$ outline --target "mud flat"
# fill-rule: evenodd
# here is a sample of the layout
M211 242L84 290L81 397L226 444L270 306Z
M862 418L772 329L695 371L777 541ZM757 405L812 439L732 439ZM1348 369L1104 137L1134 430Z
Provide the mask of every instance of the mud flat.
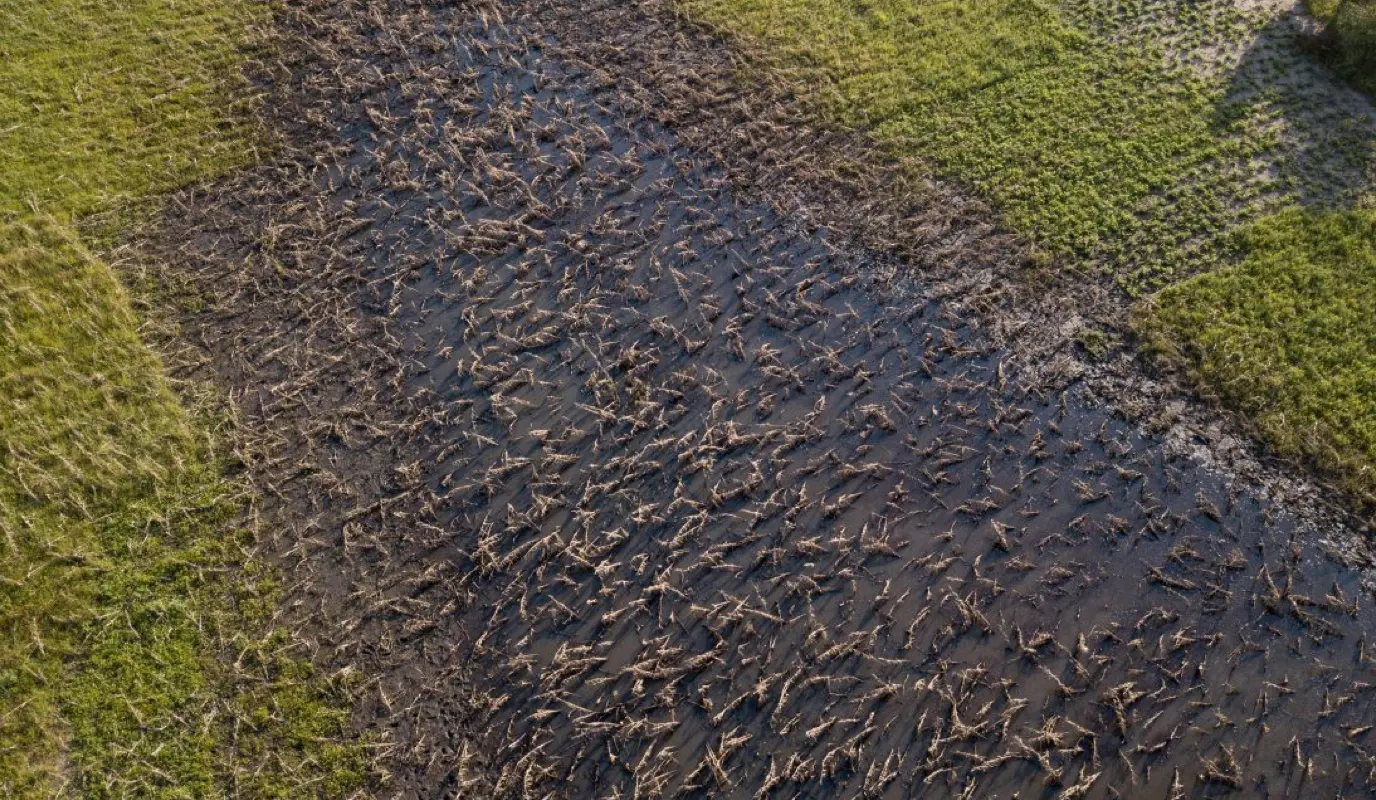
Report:
M1329 554L1346 534L1330 521L1188 458L1097 402L1043 351L1020 350L970 306L930 299L930 286L870 238L804 226L760 185L741 190L732 154L689 147L679 129L644 116L596 61L615 57L560 26L603 7L569 5L541 18L525 3L304 3L283 17L285 63L265 67L271 109L285 140L276 162L180 198L137 252L179 266L157 277L189 298L175 360L184 375L212 380L232 395L245 425L245 468L267 497L268 553L292 575L288 620L316 640L320 665L364 676L358 727L386 733L391 796L1053 797L1327 796L1372 790L1373 617L1360 566ZM927 236L928 256L968 257L973 269L1016 247L960 207Z

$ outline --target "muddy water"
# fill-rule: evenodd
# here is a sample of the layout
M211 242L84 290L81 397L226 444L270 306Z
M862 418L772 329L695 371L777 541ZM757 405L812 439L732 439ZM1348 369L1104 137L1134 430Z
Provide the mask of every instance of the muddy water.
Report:
M413 482L378 508L424 496L424 521L401 526L351 514L342 547L369 525L387 558L392 612L369 614L370 649L416 653L397 674L421 689L408 699L434 740L423 783L402 783L406 796L655 797L1042 797L1329 796L1370 791L1373 666L1364 635L1375 623L1355 574L1320 553L1322 531L1302 527L1272 502L1180 458L1070 390L1052 390L982 342L976 330L909 288L876 281L883 255L856 251L737 195L707 158L678 147L672 131L620 113L588 70L550 60L518 27L448 9L410 24L424 68L395 79L384 68L366 92L330 108L342 138L310 177L314 205L329 209L333 256L359 266L361 314L381 319L410 360L376 397L422 398L431 410L405 445L368 455ZM472 742L493 772L480 792L459 767L444 678L460 668L486 711ZM319 447L346 459L349 439L331 434ZM351 396L344 377L315 406Z
M426 467L458 569L474 593L462 657L483 663L496 704L484 744L506 771L499 792L592 796L679 794L810 796L1186 796L1237 791L1260 797L1368 786L1371 667L1362 634L1372 623L1354 573L1327 562L1284 511L1208 472L1167 457L1159 445L1068 392L1045 393L1005 374L1000 356L940 308L867 284L870 255L845 252L761 206L741 204L705 162L675 148L671 132L603 109L534 47L506 48L498 26L454 47L455 70L474 72L472 105L421 117L413 106L388 110L411 120L400 140L358 141L352 167L375 178L354 198L398 251L424 265L389 300L426 360L421 378L465 433ZM467 191L433 191L429 175L449 164ZM392 172L425 188L374 198ZM433 164L446 145L463 154Z

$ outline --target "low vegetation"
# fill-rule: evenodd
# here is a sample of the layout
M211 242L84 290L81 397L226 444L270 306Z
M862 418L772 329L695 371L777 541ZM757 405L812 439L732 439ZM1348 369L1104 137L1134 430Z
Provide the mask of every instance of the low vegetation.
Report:
M0 644L0 795L7 797L308 797L344 794L362 781L358 745L345 742L336 686L313 675L271 623L272 575L243 561L253 536L237 527L244 489L227 476L222 421L211 409L187 409L170 388L160 361L144 343L128 292L75 232L78 220L247 162L254 154L234 83L265 12L260 4L196 0L53 0L0 4L0 275Z
M1262 221L1239 235L1242 263L1170 287L1140 310L1140 327L1149 334L1148 347L1185 366L1196 385L1248 415L1260 433L1282 454L1306 459L1343 478L1350 489L1376 504L1371 492L1376 482L1376 313L1376 212L1311 212L1296 210Z
M1376 3L1371 0L1311 0L1310 9L1325 24L1324 39L1330 49L1329 60L1342 75L1367 93L1376 95Z
M1172 364L1189 367L1201 387L1249 415L1277 452L1310 457L1353 487L1376 488L1371 472L1376 412L1370 390L1371 341L1355 339L1339 324L1313 325L1319 319L1371 320L1350 314L1369 308L1370 276L1356 259L1362 237L1349 233L1338 252L1322 244L1324 236L1364 216L1346 213L1368 194L1375 133L1369 106L1302 53L1281 11L1224 0L1182 4L1155 1L911 0L680 0L683 11L746 43L760 65L792 80L829 122L866 130L904 156L916 156L934 175L977 190L1049 258L1069 268L1099 270L1144 304L1137 318ZM1360 32L1372 5L1354 0L1331 9L1334 27ZM1343 33L1350 66L1358 64L1364 33ZM1297 341L1278 356L1263 349L1278 340ZM1269 254L1264 249L1288 233L1287 249ZM1226 324L1207 315L1236 308ZM1300 207L1329 208L1333 213L1299 213ZM1331 376L1325 383L1300 378L1318 373Z
M942 0L914 3L904 0L879 0L858 4L821 0L684 0L690 13L752 42L768 63L812 90L826 119L864 128L904 152L929 158L937 173L977 188L1051 255L1106 264L1130 290L1140 291L1212 264L1218 254L1212 237L1234 221L1230 196L1245 191L1243 177L1225 167L1259 156L1266 143L1220 133L1236 120L1217 112L1225 88L1185 70L1168 71L1162 59L1145 44L1106 38L1129 23L1116 16L1097 17L1091 2L1076 16L1029 0ZM1241 17L1228 17L1232 28L1247 29Z

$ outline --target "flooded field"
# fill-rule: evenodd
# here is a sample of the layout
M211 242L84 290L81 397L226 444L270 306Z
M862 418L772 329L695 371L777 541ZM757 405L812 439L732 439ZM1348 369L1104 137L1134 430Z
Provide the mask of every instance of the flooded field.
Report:
M589 65L545 55L551 42L520 24L521 4L350 3L307 9L290 30L314 48L274 77L289 145L276 163L182 198L170 213L198 235L143 243L182 266L164 280L201 298L181 320L185 373L229 389L254 445L244 459L264 494L270 552L292 578L290 621L317 642L320 664L361 675L359 728L384 732L399 797L1127 797L1365 795L1374 787L1372 614L1358 571L1323 554L1328 531L1301 522L1273 499L1194 464L1068 388L1021 367L947 306L922 299L920 280L892 282L892 256L857 248L738 193L712 156L680 145L673 130L617 108Z

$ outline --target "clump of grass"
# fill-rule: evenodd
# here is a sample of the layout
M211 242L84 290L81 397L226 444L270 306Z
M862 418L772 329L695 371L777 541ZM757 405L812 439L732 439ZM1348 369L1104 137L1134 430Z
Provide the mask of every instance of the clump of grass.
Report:
M1150 352L1185 370L1197 386L1245 413L1278 454L1310 461L1340 479L1351 490L1371 501L1376 495L1376 325L1376 211L1329 212L1292 210L1256 223L1236 237L1242 256L1240 264L1172 286L1138 310L1136 325L1146 335Z
M0 5L0 275L0 697L0 796L22 798L67 793L88 797L311 797L344 794L363 780L359 744L348 742L343 687L315 677L271 625L272 576L243 561L253 535L235 526L244 499L241 487L227 477L213 415L188 412L168 386L160 360L144 345L128 296L105 263L90 253L74 230L78 217L222 172L253 157L237 72L265 14L262 5L211 0L57 0Z
M1086 327L1081 329L1076 333L1075 340L1081 346L1088 357L1095 361L1103 361L1115 350L1121 346L1121 339L1117 334L1095 327Z

